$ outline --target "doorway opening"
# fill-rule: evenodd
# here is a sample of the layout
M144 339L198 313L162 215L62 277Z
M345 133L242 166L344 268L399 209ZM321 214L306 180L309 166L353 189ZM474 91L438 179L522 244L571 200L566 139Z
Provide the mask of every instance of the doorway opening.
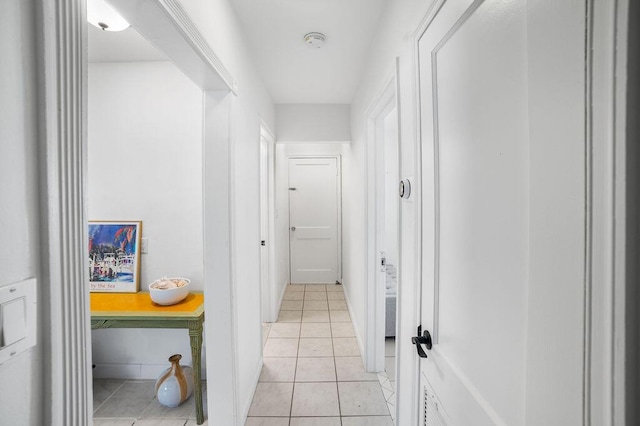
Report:
M383 229L380 232L382 240L380 245L385 249L381 251L381 273L379 287L384 288L384 319L385 355L384 369L391 388L395 392L396 366L396 346L395 342L396 336L397 299L398 279L399 253L399 199L397 190L399 179L398 132L398 122L397 109L395 104L385 117L380 119L381 126L379 135L383 153L381 167L378 171L379 180L377 192L380 196L378 209L379 213L378 220Z
M184 329L168 330L155 340L151 332L131 336L118 330L101 330L104 350L123 343L124 362L112 368L105 361L101 369L111 376L124 372L127 379L147 379L143 384L145 395L129 418L145 417L163 408L147 403L146 396L154 395L154 381L168 364L164 354L182 352L184 364L194 359L194 384L193 403L185 402L179 417L204 423L203 401L222 424L230 424L242 409L238 403L238 370L233 362L235 353L252 349L239 348L235 306L230 306L229 301L236 300L232 258L229 249L235 241L232 226L232 151L231 120L238 112L232 108L234 80L206 43L193 43L193 37L200 36L197 32L186 35L179 31L184 24L191 24L185 14L179 22L166 11L166 6L149 1L144 13L125 0L113 5L133 27L118 33L99 32L94 35L107 37L103 54L109 56L91 67L88 74L89 102L88 113L89 141L89 193L86 203L90 215L98 215L102 218L140 218L148 241L148 256L141 263L142 275L151 277L180 275L191 278L191 291L201 291L207 295L197 310L207 309L207 321L217 326L195 331L195 337ZM206 389L198 379L199 365L196 353L218 368L218 387ZM112 393L94 414L103 417L123 411L117 404L123 400ZM218 339L229 343L215 351L197 350L203 332L207 341ZM100 167L92 167L91 162L106 159L95 148L120 152L113 161ZM250 295L257 318L259 292ZM98 43L89 39L89 59ZM112 56L128 54L120 62ZM257 237L258 221L251 224ZM205 286L214 277L218 285ZM113 338L116 333L130 338L122 339ZM98 350L94 341L94 354L107 351ZM125 140L128 135L130 146L122 146ZM93 396L108 394L100 389ZM256 247L253 253L257 261L259 252ZM145 351L137 350L142 340ZM114 49L112 43L119 41L121 45ZM195 419L190 417L195 403ZM138 356L139 362L132 361L132 356ZM200 378L208 374L203 369ZM100 146L95 143L99 136Z
M398 185L400 177L398 112L396 94L396 79L392 78L368 114L368 131L370 144L368 151L368 209L369 213L368 230L368 254L367 273L368 277L367 304L367 350L365 360L368 372L379 372L379 378L383 387L390 411L395 418L396 343L398 308L397 304L400 273L400 199L398 195Z
M145 285L161 277L184 277L191 279L190 290L196 293L204 292L203 243L203 165L203 123L202 89L185 75L162 51L149 43L143 34L131 27L122 33L110 33L89 25L88 29L87 188L86 207L89 220L140 220L142 237L140 249L140 262L136 265L139 290L148 291ZM183 365L191 365L199 378L206 378L205 350L197 350L186 328L152 330L137 328L114 327L109 329L94 330L91 334L94 418L138 419L164 416L164 408L154 396L155 381L170 365L168 360L172 354L181 353ZM206 389L201 381L194 380L194 393L183 403L179 417L185 420L202 420L205 413L193 411L206 397ZM138 49L135 55L125 56L123 44L136 43ZM124 403L132 392L139 398L134 405ZM112 251L113 243L105 240L99 249ZM111 275L99 279L110 287ZM116 252L115 265L119 264L121 248Z

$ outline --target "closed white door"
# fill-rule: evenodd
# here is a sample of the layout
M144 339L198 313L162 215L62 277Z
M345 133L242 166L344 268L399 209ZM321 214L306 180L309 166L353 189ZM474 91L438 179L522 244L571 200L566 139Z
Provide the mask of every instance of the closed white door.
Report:
M418 40L422 163L422 295L420 361L421 377L422 425L450 425L471 426L496 425L581 424L583 383L583 281L581 257L584 252L584 76L584 2L565 2L558 12L553 2L447 0ZM567 19L563 37L548 36L547 44L537 42L549 21ZM571 76L553 69L555 60L576 71ZM549 95L541 80L558 89ZM539 138L553 126L559 121L550 137ZM547 30L553 35L553 23Z
M337 158L289 158L290 255L291 275L290 279L292 283L335 283L339 278L339 242L340 170Z

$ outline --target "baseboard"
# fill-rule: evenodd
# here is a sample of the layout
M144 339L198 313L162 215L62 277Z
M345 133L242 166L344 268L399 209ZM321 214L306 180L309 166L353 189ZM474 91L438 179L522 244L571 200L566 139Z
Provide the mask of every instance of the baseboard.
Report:
M355 334L359 348L361 353L361 357L364 364L365 360L364 355L365 353L363 340L360 334L359 329L357 326L355 316L354 318L353 310L348 294L345 289L343 285L343 290L348 311L351 318Z
M95 364L95 368L92 369L93 378L108 379L148 380L155 380L170 366L169 362L164 364ZM206 380L206 369L203 364L201 371L201 378Z
M248 398L242 407L241 412L239 416L241 420L240 425L244 425L246 423L248 415L259 380L262 371L263 365L263 357L261 356L258 363L256 371L254 373L253 385L252 386L253 390L250 394Z
M142 375L142 364L96 364L92 371L94 380L95 378L103 379L151 379L152 377L157 379L158 376L150 376L146 377ZM163 371L160 365L156 365L159 374ZM147 373L150 371L147 368Z

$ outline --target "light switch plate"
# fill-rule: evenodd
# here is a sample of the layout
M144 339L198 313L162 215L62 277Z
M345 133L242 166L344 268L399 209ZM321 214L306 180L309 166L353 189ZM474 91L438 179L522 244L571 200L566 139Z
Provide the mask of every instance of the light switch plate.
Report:
M20 282L0 287L0 364L34 346L36 341L36 320L37 316L36 285L36 278L31 278Z
M0 304L0 349L16 343L26 337L26 314L25 297L22 297Z

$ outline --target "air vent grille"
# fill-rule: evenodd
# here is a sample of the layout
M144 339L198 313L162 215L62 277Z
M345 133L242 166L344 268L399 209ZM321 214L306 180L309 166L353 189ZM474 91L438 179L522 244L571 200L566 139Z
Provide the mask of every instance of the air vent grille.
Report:
M426 386L424 386L424 425L427 426L447 426L447 425L439 409L437 400L436 400L434 395L430 395Z

